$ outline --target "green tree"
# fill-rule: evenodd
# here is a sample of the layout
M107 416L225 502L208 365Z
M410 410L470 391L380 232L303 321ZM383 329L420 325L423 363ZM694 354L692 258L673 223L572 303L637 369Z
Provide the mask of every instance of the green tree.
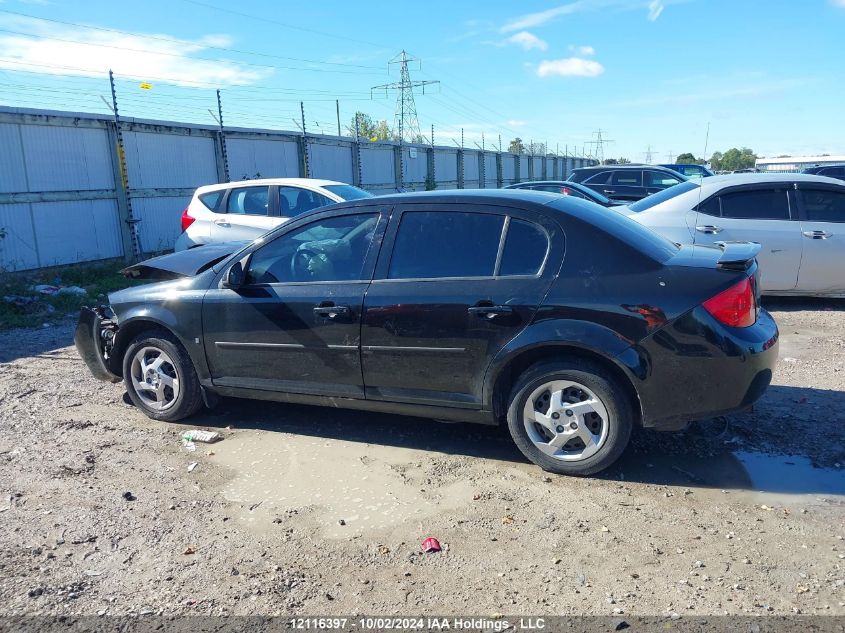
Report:
M751 168L755 166L757 157L751 148L731 148L723 154L719 154L718 161L715 162L716 152L711 160L711 165L716 169L724 171L733 171L743 169ZM716 168L716 162L719 164Z
M678 155L675 160L675 163L682 164L704 164L704 159L700 158L696 158L694 154L689 152Z
M356 119L357 121L357 129L359 137L373 141L389 140L393 138L393 134L386 120L375 122L371 116L363 112L356 112L347 128L349 135L354 137L356 133Z
M526 149L524 143L520 137L516 137L516 138L510 141L508 148L508 152L515 154L521 154L525 153Z

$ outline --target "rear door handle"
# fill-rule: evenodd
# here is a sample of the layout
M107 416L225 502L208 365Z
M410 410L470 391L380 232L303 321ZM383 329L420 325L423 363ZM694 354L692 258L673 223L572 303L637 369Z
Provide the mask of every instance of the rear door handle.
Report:
M833 234L827 232L822 230L815 230L811 231L806 231L802 232L803 236L812 239L827 239L833 235Z
M336 319L339 317L348 317L353 312L349 306L323 305L322 304L313 308L313 313L318 317L330 319Z
M606 194L610 194L615 193L615 190L610 190L606 189L602 191Z
M712 225L701 225L695 227L697 231L707 234L715 234L720 233L723 229L720 227Z
M214 220L214 224L220 227L230 227L230 223L229 222L225 220L220 219L218 220Z
M514 310L511 306L503 305L492 305L490 306L475 306L469 307L467 311L471 315L481 318L490 319L494 319L498 316L513 314Z

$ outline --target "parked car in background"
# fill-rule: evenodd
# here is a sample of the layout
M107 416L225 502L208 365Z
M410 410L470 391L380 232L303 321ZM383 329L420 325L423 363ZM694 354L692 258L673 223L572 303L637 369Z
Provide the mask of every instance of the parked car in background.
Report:
M519 189L548 192L571 196L591 201L606 207L612 207L622 203L612 200L606 196L582 184L568 181L528 181L506 185L503 189Z
M842 180L845 180L845 164L838 164L836 165L821 165L805 168L801 173L811 174L830 177Z
M755 173L718 176L682 183L646 199L618 209L640 223L676 242L709 245L736 240L756 241L763 245L758 257L761 270L761 288L764 294L778 295L845 296L845 183L828 177L791 173Z
M663 164L659 166L673 170L690 178L697 177L709 177L715 175L710 169L703 165L697 164Z
M232 182L204 186L197 189L181 218L182 233L177 239L175 246L176 251L211 243L252 240L292 218L319 207L350 200L372 197L371 193L347 184L330 180L295 178L277 178Z
M617 213L573 197L540 192L471 190L406 194L359 200L298 216L228 257L220 244L168 255L137 265L150 271L161 270L179 278L111 293L109 306L82 310L74 339L83 359L97 378L124 382L131 401L150 418L172 421L190 416L219 395L324 405L508 426L515 443L528 459L554 473L585 475L605 469L624 452L634 425L674 431L692 420L748 407L762 395L771 380L779 333L773 319L758 305L756 243L704 248L681 247Z
M687 180L686 176L667 168L651 165L605 165L574 169L569 176L567 180L582 184L614 200L626 202L635 201Z

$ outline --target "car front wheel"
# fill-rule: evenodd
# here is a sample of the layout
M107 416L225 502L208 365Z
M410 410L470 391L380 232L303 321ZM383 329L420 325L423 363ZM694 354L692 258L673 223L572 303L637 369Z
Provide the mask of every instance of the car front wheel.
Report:
M517 446L528 459L545 470L559 474L576 475L590 475L605 469L619 458L628 444L631 435L633 415L629 399L614 377L601 366L578 359L552 363L542 363L529 368L520 378L511 393L507 418L509 430Z
M202 406L201 390L196 372L186 350L173 335L166 331L157 329L140 333L129 345L124 356L123 374L127 392L134 404L150 418L167 421L176 421L192 415Z

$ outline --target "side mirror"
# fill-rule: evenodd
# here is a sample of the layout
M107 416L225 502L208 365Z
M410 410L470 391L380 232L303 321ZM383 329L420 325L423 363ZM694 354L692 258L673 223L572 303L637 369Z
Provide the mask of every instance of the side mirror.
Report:
M222 287L235 290L243 286L245 282L245 276L243 263L240 261L232 265L226 273L223 279Z

